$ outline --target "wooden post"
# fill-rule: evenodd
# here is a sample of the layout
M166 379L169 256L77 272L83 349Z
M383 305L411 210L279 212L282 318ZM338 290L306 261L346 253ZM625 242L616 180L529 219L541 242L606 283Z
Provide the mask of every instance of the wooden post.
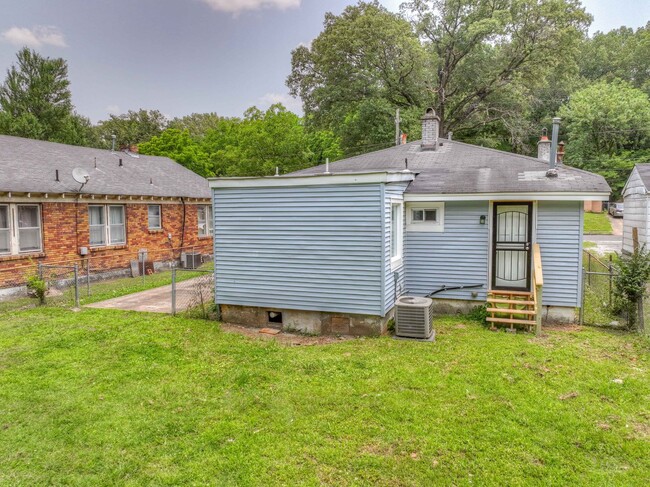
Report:
M644 332L644 323L643 300L643 295L637 301L637 316L638 328L640 332ZM639 248L638 228L634 226L632 230L633 246L633 250L636 254Z
M613 287L613 273L612 260L612 256L613 255L609 254L609 263L608 267L609 273L609 304L610 310L612 305Z

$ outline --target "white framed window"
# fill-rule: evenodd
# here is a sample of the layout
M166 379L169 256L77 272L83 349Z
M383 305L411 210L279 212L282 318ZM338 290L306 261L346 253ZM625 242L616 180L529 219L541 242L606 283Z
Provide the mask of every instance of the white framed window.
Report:
M212 206L208 205L201 205L197 207L198 223L198 237L207 237L213 235L213 219Z
M158 230L162 229L161 210L161 205L148 205L148 226L149 230Z
M121 205L89 205L88 209L89 213L89 218L90 246L94 247L110 245L124 245L126 242L125 206Z
M440 232L444 231L444 203L410 203L407 207L407 226L407 231L412 232Z
M0 254L17 254L31 252L38 252L42 251L42 241L41 214L40 205L28 204L5 204L0 206Z
M403 221L404 205L402 200L391 199L390 227L390 246L391 268L393 270L401 266L403 253L403 230L404 226Z

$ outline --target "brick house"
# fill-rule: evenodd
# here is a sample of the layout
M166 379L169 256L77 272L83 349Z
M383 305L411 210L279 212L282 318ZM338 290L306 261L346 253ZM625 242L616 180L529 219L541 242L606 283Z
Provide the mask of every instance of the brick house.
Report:
M22 284L37 262L45 264L78 263L81 268L89 261L101 269L128 268L140 249L146 249L149 260L157 261L179 260L183 251L192 251L212 255L212 210L210 204L210 192L207 180L168 158L140 155L134 152L119 152L72 146L36 140L0 135L0 289ZM72 175L74 169L89 176L85 184L79 184Z

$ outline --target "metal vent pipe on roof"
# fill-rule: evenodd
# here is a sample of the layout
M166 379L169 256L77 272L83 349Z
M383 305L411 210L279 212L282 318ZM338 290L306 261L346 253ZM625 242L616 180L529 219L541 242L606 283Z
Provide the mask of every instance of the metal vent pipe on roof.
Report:
M556 168L557 154L558 143L560 122L562 120L558 117L553 117L552 135L550 153L549 166L552 170Z

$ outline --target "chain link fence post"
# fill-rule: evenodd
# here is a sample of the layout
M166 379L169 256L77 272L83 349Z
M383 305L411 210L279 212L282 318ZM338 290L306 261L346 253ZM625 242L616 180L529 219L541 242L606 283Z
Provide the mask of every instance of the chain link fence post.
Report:
M172 292L172 316L176 316L176 281L177 273L176 275L177 270L174 266L172 269L172 286L171 284Z
M581 281L582 281L581 292L581 304L579 312L579 324L582 326L584 323L584 318L585 296L586 274L584 267L582 270Z
M86 280L87 294L88 298L91 294L90 289L90 256L88 256L86 260L86 268L87 266L86 273Z
M78 263L74 263L74 284L75 306L76 308L80 308L79 284L79 282Z

